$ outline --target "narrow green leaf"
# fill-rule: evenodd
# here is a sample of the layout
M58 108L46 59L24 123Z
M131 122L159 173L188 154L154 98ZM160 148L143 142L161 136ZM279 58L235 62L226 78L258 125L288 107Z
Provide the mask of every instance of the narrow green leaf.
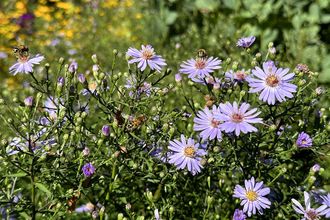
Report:
M27 175L28 174L24 172L20 172L18 173L5 175L5 177L23 177Z
M41 183L35 183L35 184L40 190L44 192L49 196L53 195L52 194L47 188L46 186Z

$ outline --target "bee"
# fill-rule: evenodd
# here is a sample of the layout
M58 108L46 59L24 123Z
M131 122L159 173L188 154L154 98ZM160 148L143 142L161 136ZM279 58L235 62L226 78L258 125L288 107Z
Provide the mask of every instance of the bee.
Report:
M16 55L16 53L22 54L27 53L29 52L29 48L23 45L19 45L21 46L15 47L14 46L13 51Z
M198 49L197 52L197 57L200 58L207 58L208 56L206 50L202 49Z

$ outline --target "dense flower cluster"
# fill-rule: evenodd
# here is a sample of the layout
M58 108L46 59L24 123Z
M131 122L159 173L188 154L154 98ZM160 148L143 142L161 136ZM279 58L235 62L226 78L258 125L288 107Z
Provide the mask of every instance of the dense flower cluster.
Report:
M185 207L194 205L193 200L200 205L206 204L204 218L216 219L220 217L209 209L220 210L225 206L229 210L220 212L226 217L231 216L235 220L244 220L253 215L264 215L270 218L279 215L277 209L283 204L294 209L286 211L309 220L314 220L330 216L330 195L323 192L318 194L320 207L311 208L311 194L304 192L305 208L294 197L299 188L307 189L313 185L317 175L321 175L324 169L319 160L311 161L306 173L299 172L302 166L299 162L301 157L311 160L310 151L328 145L324 130L327 118L319 116L325 111L316 109L319 113L313 123L322 125L320 130L310 128L311 121L303 115L312 115L315 105L305 107L307 102L300 99L299 94L303 92L301 79L297 84L295 76L288 68L281 68L273 60L255 62L252 68L232 63L228 58L225 64L217 57L208 57L204 50L199 50L197 57L183 62L175 76L176 85L163 81L171 72L164 67L168 65L163 56L157 55L152 45L142 45L140 50L130 46L126 53L129 71L124 73L112 70L108 72L100 65L96 55L92 56L93 65L90 72L80 73L81 66L72 58L67 66L61 61L61 68L52 85L49 81L49 72L39 81L36 77L44 68L34 69L45 58L40 55L31 58L26 47L20 47L16 53L18 62L8 69L14 74L29 73L34 80L30 87L38 91L38 96L26 95L21 103L23 121L18 127L15 123L12 128L16 136L6 145L4 158L16 157L21 160L6 160L17 165L15 161L28 161L30 169L20 168L21 173L13 174L9 171L8 177L29 177L33 185L31 204L35 206L35 187L50 197L52 192L35 176L41 170L54 169L53 179L59 185L52 185L51 191L60 186L58 178L65 183L67 211L78 213L90 213L94 219L112 209L123 210L124 206L128 216L134 216L142 204L147 204L154 218L160 219L166 216L174 217L175 209L171 202ZM238 40L237 47L249 48L255 41L255 36ZM180 200L164 196L181 190L188 195ZM293 183L291 192L281 188L292 178L296 182L303 182L303 187ZM221 201L240 200L240 204L215 204L214 197ZM201 190L207 188L205 199L196 199ZM77 183L63 177L65 172L78 179ZM291 176L295 171L307 177ZM311 102L318 102L314 91ZM204 95L205 105L201 104L200 95ZM225 200L216 198L224 195L229 196ZM117 217L121 220L124 214L120 212ZM142 202L135 207L130 203ZM176 107L168 106L163 103L171 103ZM295 112L301 107L302 114ZM25 119L37 115L39 118ZM40 161L51 161L43 165ZM11 122L4 118L9 127ZM244 179L244 185L237 184ZM45 183L50 182L47 176ZM137 68L131 68L134 63ZM188 82L184 79L187 74ZM250 49L242 52L248 53Z

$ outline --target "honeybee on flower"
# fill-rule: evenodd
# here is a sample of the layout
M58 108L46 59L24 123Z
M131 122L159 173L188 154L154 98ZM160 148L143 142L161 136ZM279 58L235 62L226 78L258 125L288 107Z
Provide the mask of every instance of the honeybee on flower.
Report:
M31 57L29 52L29 48L23 45L14 48L13 51L17 58L17 63L16 63L9 68L10 74L11 72L14 76L15 75L18 73L23 73L27 74L33 72L33 65L38 64L44 59L44 56L38 54L33 57Z

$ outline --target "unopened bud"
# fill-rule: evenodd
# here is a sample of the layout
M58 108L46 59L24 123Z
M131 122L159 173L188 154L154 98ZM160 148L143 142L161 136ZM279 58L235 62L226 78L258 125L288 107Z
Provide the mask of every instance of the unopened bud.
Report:
M34 100L32 96L30 96L26 98L25 97L24 102L25 106L30 107L34 104L33 103Z
M178 83L182 81L182 77L180 73L176 73L178 74L175 74L175 81Z
M97 55L95 54L93 54L92 57L91 57L94 63L98 63Z
M62 65L64 62L64 58L62 57L60 57L58 62Z
M104 125L102 128L102 134L105 136L109 136L110 132L110 128L109 125Z
M64 85L65 81L64 77L59 77L57 81L57 85L60 87L62 87Z
M83 151L83 156L88 156L90 153L90 149L87 147L85 147Z
M321 168L319 164L316 164L310 169L314 172L318 172Z
M77 77L79 82L83 84L86 82L86 79L84 75L83 74L79 74Z

